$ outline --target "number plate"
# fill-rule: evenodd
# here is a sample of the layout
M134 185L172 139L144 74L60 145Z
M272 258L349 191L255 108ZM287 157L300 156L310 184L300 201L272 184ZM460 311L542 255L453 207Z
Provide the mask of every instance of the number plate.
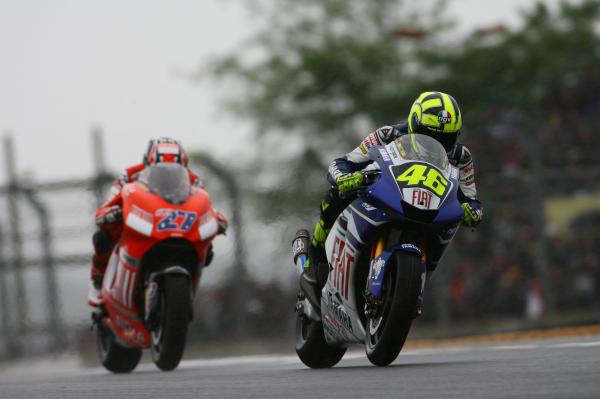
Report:
M396 180L396 182L401 191L406 188L420 188L425 189L441 199L445 197L452 187L451 183L447 180L439 170L431 165L424 163L414 162L411 162L400 165L392 166L391 171Z

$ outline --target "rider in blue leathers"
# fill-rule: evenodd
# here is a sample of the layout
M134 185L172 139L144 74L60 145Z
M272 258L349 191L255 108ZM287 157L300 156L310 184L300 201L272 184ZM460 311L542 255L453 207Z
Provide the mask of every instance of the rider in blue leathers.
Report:
M467 147L457 140L462 126L462 116L456 100L450 95L440 92L425 92L420 94L412 106L406 122L394 125L380 127L371 133L352 151L343 156L332 161L329 167L327 178L332 185L321 204L321 216L315 227L309 250L309 258L302 276L316 292L317 297L320 289L317 279L317 267L320 262L326 262L324 247L325 240L337 217L355 198L351 193L363 185L363 174L360 172L372 162L368 155L369 148L376 145L384 145L405 134L425 134L435 139L443 145L447 152L449 161L459 169L459 186L458 195L464 211L464 223L473 228L480 223L483 215L481 202L477 198L477 192L474 179L474 167L471 153ZM441 237L428 248L427 274L429 278L441 258L451 236ZM420 307L415 314L420 315L422 311Z

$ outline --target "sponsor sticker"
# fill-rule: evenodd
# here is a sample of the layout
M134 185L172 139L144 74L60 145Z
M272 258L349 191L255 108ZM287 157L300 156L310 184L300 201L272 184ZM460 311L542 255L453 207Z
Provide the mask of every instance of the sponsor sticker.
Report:
M378 208L376 208L365 202L364 202L361 204L364 209L369 212L376 210Z
M453 179L457 179L458 177L458 169L454 168L451 169L450 178Z
M441 111L437 114L438 120L441 124L448 124L452 122L452 117L451 113L446 110L442 110L444 111Z
M391 127L381 127L383 128L379 128L376 132L378 133L379 138L381 141L385 141L389 140L390 134L390 133L392 129Z
M417 246L416 246L412 244L401 244L401 248L404 249L408 249L413 250L419 253L420 255L421 251Z
M294 241L292 250L293 254L294 257L301 252L304 252L305 248L305 246L304 241L300 238L299 238Z
M335 300L330 292L329 294L328 309L333 318L329 318L329 319L339 332L343 334L345 330L353 334L352 322L343 305Z
M412 205L415 206L419 205L427 209L429 209L431 205L432 193L427 190L415 189L412 192Z
M380 141L376 132L372 132L374 133L369 134L368 138L370 143L370 146L377 145L381 144L380 143Z
M372 274L371 278L374 280L378 280L381 272L382 271L385 264L385 260L382 258L378 258L373 264L371 269L372 273Z
M390 157L387 151L383 148L379 149L381 155L384 161L391 161Z

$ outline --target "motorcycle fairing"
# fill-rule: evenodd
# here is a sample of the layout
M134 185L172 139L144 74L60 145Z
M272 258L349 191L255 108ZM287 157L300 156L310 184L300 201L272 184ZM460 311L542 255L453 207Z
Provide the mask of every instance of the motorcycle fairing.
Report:
M385 272L389 264L389 261L395 252L400 251L414 254L420 256L422 255L422 251L416 246L412 244L397 244L388 249L384 250L381 255L371 261L367 286L367 291L374 299L381 299ZM425 265L423 262L423 272L425 272Z
M217 234L218 227L208 194L203 190L197 188L184 203L176 205L169 203L159 196L149 192L142 184L135 182L126 185L123 189L123 212L125 220L124 227L118 244L113 251L103 281L103 296L105 305L110 317L104 318L105 322L120 343L125 346L142 348L151 346L151 337L142 318L143 311L136 300L139 296L138 290L143 288L140 280L142 276L142 260L145 254L155 246L165 240L174 238L187 240L194 246L200 264L205 261L209 246L205 244ZM201 273L198 269L193 277L193 290L197 287ZM169 212L174 212L174 217L169 217ZM167 224L159 229L159 223Z
M325 244L325 248L330 270L329 277L322 291L321 300L321 307L325 338L330 345L342 345L353 342L362 344L366 337L365 328L358 314L362 309L356 309L356 295L363 295L356 292L353 283L359 257L375 231L385 224L396 221L400 222L407 219L405 211L409 204L403 201L403 192L397 183L391 167L409 162L401 157L394 145L375 146L370 149L370 157L379 166L382 176L340 214L333 226ZM451 166L445 171L441 171L448 180L451 186L444 198L439 200L439 208L435 210L431 222L426 225L427 231L441 240L451 239L456 231L456 227L462 218L463 211L456 198L458 184L457 180L458 174L456 167ZM404 243L405 249L399 242L400 250L411 250L411 243ZM394 248L388 248L386 252L393 253Z
M104 320L113 331L121 344L127 346L137 345L144 346L150 344L150 335L146 330L142 319L138 311L135 299L136 288L139 280L141 261L128 254L127 249L121 246L117 245L113 251L103 280L104 304L111 317Z

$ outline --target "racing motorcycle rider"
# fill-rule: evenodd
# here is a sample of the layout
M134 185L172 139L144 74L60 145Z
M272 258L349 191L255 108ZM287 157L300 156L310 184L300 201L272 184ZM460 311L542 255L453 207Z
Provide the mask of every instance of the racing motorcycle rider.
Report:
M191 185L195 187L203 187L202 183L197 175L188 168L188 157L180 142L171 138L163 137L150 140L146 151L143 157L143 162L128 168L116 178L111 189L112 197L97 210L95 222L98 228L93 237L94 254L92 258L91 275L88 298L88 304L93 307L98 307L101 303L101 286L106 267L111 254L120 237L123 227L123 215L122 210L123 200L121 192L125 184L136 181L140 174L145 168L158 163L178 163L187 168ZM225 234L229 222L221 212L216 212L219 225L219 234ZM213 257L212 248L210 248L205 265L209 264Z
M413 104L406 122L394 125L381 127L369 134L354 150L342 157L332 161L329 167L327 177L332 186L321 203L320 210L320 219L316 225L309 249L309 256L302 276L308 283L308 287L314 290L312 297L320 298L320 288L317 276L319 262L327 263L324 245L328 233L339 215L356 197L356 191L363 186L364 176L361 171L372 163L368 155L369 148L376 145L385 145L405 134L424 134L437 140L446 149L450 163L459 168L459 184L458 195L464 211L464 224L473 228L480 223L483 215L481 202L476 198L477 193L474 178L474 168L471 154L467 147L457 140L462 126L462 116L456 101L452 96L441 92L425 92L420 94ZM455 232L447 232L448 237L441 237L428 244L427 281L440 260L449 240ZM422 315L422 298L419 299L414 316Z

